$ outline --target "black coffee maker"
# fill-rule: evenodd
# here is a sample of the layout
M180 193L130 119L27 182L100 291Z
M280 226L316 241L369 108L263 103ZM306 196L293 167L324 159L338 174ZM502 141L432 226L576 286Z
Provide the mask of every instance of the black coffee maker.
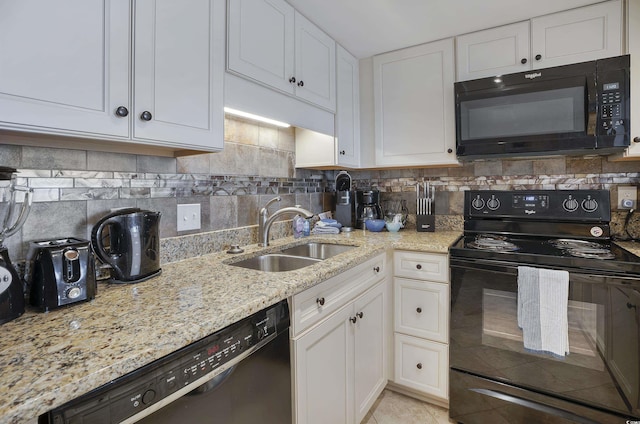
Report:
M17 185L16 168L0 167L0 189L2 197L0 205L0 324L13 320L23 314L25 310L24 284L11 262L9 257L8 250L4 245L4 239L18 232L25 222L29 212L32 200L32 192L30 188ZM17 196L21 192L25 194L16 217L17 205L19 201Z
M354 194L351 190L351 176L345 171L340 171L336 177L336 214L335 218L342 226L342 231L348 231L353 228L355 219L355 201Z
M116 211L104 217L93 227L91 240L94 251L99 260L112 268L112 282L119 283L137 283L161 274L160 261L159 226L160 213L136 208L128 208Z
M365 227L365 221L368 219L383 219L383 214L379 202L380 194L378 190L370 189L365 190L356 190L356 212L356 227L363 230Z

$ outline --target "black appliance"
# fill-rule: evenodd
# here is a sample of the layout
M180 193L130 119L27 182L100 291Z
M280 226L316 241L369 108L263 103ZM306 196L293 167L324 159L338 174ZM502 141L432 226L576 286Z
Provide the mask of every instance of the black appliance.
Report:
M25 278L30 294L29 298L30 304L46 311L78 302L90 300L95 298L97 288L95 272L95 259L88 240L73 238L65 238L61 239L36 241L31 242L26 259L27 267Z
M355 215L355 197L351 189L352 184L351 177L346 171L340 171L336 177L335 181L336 187L336 214L335 218L343 227L343 231L349 231L354 227Z
M32 190L24 186L19 186L16 182L16 169L8 167L0 167L0 183L2 183L0 199L0 316L0 324L8 322L22 315L25 311L24 288L23 280L19 276L10 260L8 250L4 244L4 239L19 231L25 222L30 210L32 199ZM25 194L18 212L17 205L19 201L17 195L20 191Z
M379 190L369 189L364 190L356 190L356 228L363 229L365 228L365 221L369 219L385 219L379 203L380 195Z
M286 424L292 422L290 357L289 348L289 308L286 300L252 315L169 355L115 380L39 417L39 423L61 424L82 423L146 423L161 424L215 422L241 424L263 423L268 424Z
M450 418L462 423L508 422L513 423L543 422L548 423L621 423L640 420L639 388L640 384L640 258L615 244L610 237L610 192L602 190L465 191L464 218L464 234L450 249L451 294L450 349ZM565 314L554 316L553 325L565 332L569 354L559 355L525 348L526 336L518 313L525 296L520 292L519 274L533 268L548 273L557 271L568 276L568 283L547 278L547 296L565 303ZM547 303L540 301L538 320L547 319L552 310ZM567 296L559 295L568 288Z
M630 60L629 55L587 62L455 83L457 155L462 159L502 156L611 153L622 150L630 144Z
M92 229L92 245L98 259L112 268L112 281L118 283L137 283L161 274L160 261L159 226L161 213L135 208L128 208L115 211L102 218Z

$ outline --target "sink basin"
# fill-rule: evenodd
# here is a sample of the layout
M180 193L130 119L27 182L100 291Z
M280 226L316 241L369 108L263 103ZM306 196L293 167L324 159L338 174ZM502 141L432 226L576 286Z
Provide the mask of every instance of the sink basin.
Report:
M284 254L265 254L229 264L235 266L262 271L271 272L281 272L294 270L309 266L321 261L321 259L288 255Z
M353 249L355 246L342 245L325 243L312 242L300 245L285 249L280 252L284 254L308 258L313 258L323 260Z

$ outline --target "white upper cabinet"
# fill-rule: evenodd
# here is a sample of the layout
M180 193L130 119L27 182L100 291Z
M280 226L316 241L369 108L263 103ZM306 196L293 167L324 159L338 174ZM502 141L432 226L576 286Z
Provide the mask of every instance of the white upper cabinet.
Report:
M332 111L336 110L335 42L315 25L298 13L283 0L229 0L228 35L228 70L239 74Z
M133 33L131 23L132 2L126 1L95 2L73 1L52 3L44 0L33 0L25 2L5 2L0 5L0 54L3 63L0 67L0 128L102 139L129 141L127 145L144 144L180 150L216 151L223 148L223 101L225 0L189 0L179 5L169 0L139 0L135 2Z
M374 56L373 65L375 124L375 165L383 167L396 167L457 164L455 148L454 95L453 87L455 75L454 60L454 42L451 38Z
M150 140L177 145L184 144L186 148L223 149L223 139L220 130L224 126L223 97L224 57L224 22L225 14L224 1L192 0L135 0L134 47L134 76L133 137L137 139Z
M622 45L622 0L614 0L606 2L534 18L529 21L498 27L463 35L457 37L457 80L460 81L575 63L620 55L623 54Z
M457 76L458 81L474 79L529 70L530 66L530 25L527 21L462 35L456 38L456 54Z
M342 47L338 45L337 50L337 96L336 127L337 149L336 161L339 166L356 168L360 166L360 118L359 95L359 64L358 60Z
M627 1L627 45L630 56L631 64L630 94L631 104L631 117L630 128L631 132L630 136L631 142L629 147L625 152L624 157L636 160L640 157L640 79L638 70L640 69L640 2L635 0Z
M64 132L68 130L126 138L129 134L129 118L116 116L115 111L119 106L129 109L129 54L130 38L129 23L130 9L127 1L88 2L84 1L51 2L42 0L34 1L4 2L0 4L0 58L0 127L12 129L28 129L38 132Z
M335 120L335 137L296 127L296 168L319 168L330 169L339 167L356 168L360 167L360 119L359 96L359 61L338 44L336 52L336 74L337 102Z
M228 29L228 68L231 70L283 91L293 94L295 85L291 81L294 77L294 27L295 11L289 4L280 0L229 0Z
M542 68L580 62L621 55L622 51L622 7L621 0L616 0L531 19L532 37L532 54L534 61L531 68Z
M295 63L296 95L301 98L335 112L336 106L336 44L334 40L323 32L311 22L296 12L295 17Z

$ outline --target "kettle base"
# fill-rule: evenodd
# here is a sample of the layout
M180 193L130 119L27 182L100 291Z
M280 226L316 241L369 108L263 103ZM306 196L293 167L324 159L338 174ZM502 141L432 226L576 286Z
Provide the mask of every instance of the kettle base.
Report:
M105 281L110 284L132 284L142 282L157 276L162 273L162 269L158 269L158 270L148 274L131 279L126 280L113 277Z

